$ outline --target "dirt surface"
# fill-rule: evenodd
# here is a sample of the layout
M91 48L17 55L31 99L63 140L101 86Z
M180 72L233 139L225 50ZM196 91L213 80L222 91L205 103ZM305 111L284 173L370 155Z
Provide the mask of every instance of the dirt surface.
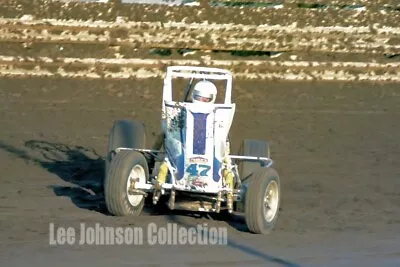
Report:
M146 122L151 146L159 129L161 90L161 80L102 81L47 79L14 79L0 78L0 159L2 163L0 198L0 266L18 266L195 266L400 266L400 169L400 127L400 93L398 84L302 83L276 82L247 82L235 81L234 98L238 106L232 130L232 139L235 152L242 138L259 138L271 141L272 156L282 181L282 208L275 231L266 237L248 233L241 217L237 216L228 221L158 210L153 212L147 211L139 218L119 218L106 215L102 198L102 171L108 131L114 119L135 118ZM186 226L200 223L228 227L229 241L228 246L71 246L49 247L49 225L52 221L58 225L77 227L83 222L92 225L98 222L107 226L147 226L151 221L161 225L171 221Z

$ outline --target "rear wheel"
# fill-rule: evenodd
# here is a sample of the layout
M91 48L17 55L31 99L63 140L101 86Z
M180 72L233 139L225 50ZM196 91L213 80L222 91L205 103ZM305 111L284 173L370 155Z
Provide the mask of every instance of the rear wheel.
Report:
M248 139L244 139L242 142L239 153L239 155L244 156L267 157L269 157L269 144L265 141ZM252 173L260 168L260 163L258 162L242 160L239 160L238 165L238 169L241 181L243 181L250 177Z
M149 176L148 166L145 157L140 153L136 151L121 151L115 155L109 166L109 169L105 179L105 199L107 208L110 213L116 216L127 216L129 215L138 216L143 209L145 201L145 197L143 194L135 193L131 194L130 189L135 187L135 185L145 184Z
M109 138L106 157L105 162L105 176L107 176L108 169L112 159L116 154L115 149L119 147L132 148L137 148L144 149L146 145L146 133L144 124L140 122L128 120L118 120L114 122L113 126L110 130L109 134Z
M273 168L263 168L253 173L250 178L245 196L245 217L246 223L250 232L258 234L267 234L271 232L277 220L280 206L280 181L278 173Z

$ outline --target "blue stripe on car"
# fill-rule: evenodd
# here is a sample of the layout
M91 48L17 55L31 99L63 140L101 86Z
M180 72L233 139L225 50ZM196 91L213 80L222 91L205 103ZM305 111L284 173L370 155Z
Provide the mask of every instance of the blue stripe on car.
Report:
M206 145L207 122L207 118L209 114L199 113L193 113L192 111L193 119L193 145L192 149L193 154L201 155L205 155Z
M221 162L215 157L215 153L213 159L213 179L216 183L217 182L219 181L221 177L220 176L219 171L221 167Z

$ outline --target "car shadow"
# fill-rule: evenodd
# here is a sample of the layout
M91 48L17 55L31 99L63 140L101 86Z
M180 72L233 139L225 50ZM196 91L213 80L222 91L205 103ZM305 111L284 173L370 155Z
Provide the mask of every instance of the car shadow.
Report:
M102 213L109 215L105 207L103 190L104 166L104 162L101 156L94 151L80 146L75 146L38 140L29 140L24 143L25 150L17 148L0 141L0 148L20 158L37 165L56 175L64 181L71 185L49 185L48 187L58 196L69 197L73 203L77 207Z
M20 149L0 141L0 148L24 160L35 164L58 176L62 180L71 185L62 185L52 184L47 187L52 190L56 196L65 197L69 197L74 205L80 208L93 211L98 212L104 215L111 216L106 207L104 196L104 158L94 150L79 146L68 145L60 143L37 140L29 140L24 143L25 149ZM143 212L147 215L161 215L166 214L162 205L152 206L150 197L146 204Z

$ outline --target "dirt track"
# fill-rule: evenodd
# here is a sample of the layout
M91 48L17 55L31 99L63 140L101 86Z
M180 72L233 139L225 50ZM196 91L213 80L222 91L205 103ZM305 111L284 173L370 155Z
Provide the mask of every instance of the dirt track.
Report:
M275 230L270 236L257 236L247 233L240 217L228 222L176 214L146 214L136 220L106 216L98 194L101 190L102 162L98 157L104 155L109 127L115 119L134 117L148 122L149 143L154 142L154 134L158 131L161 87L161 80L125 81L86 81L50 79L24 79L20 80L1 78L0 83L0 158L2 165L0 203L0 266L7 266L127 266L327 266L400 266L400 143L400 93L398 84L385 85L338 83L235 82L234 95L238 108L232 131L235 150L242 137L270 139L275 167L281 175L283 200L281 213ZM206 222L210 225L228 226L230 242L226 247L189 246L155 247L152 251L149 246L75 247L48 248L49 222L77 227L81 221L90 224L98 222L108 226L145 226L150 222L177 222L186 226Z

